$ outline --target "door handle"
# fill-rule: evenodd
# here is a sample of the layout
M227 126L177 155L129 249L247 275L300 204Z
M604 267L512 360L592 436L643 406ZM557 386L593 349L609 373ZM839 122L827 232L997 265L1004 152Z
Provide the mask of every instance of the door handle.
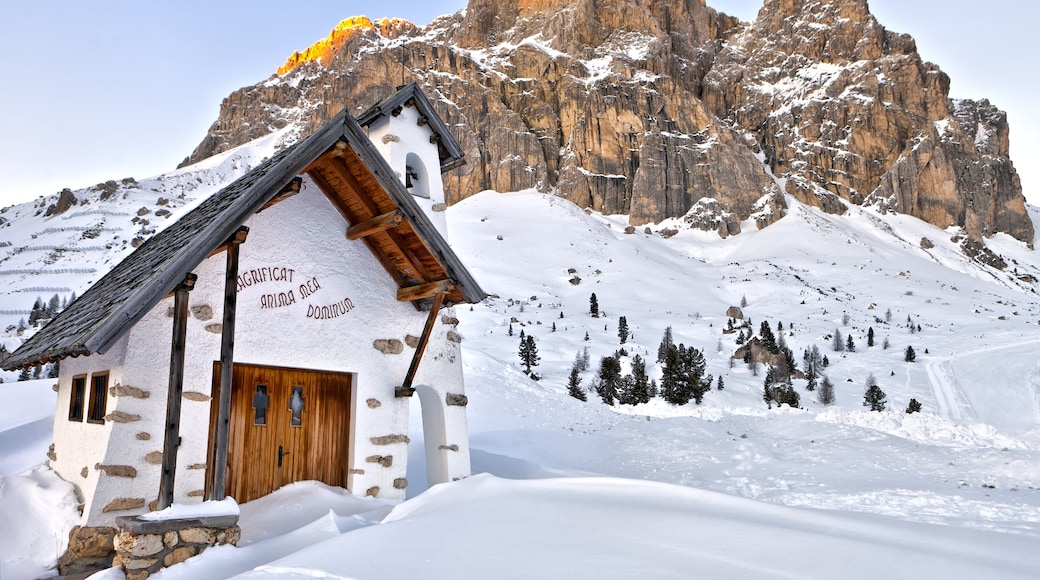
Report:
M278 453L277 464L278 468L281 468L283 463L283 457L290 454L290 452L283 452L283 446L279 445L278 449Z

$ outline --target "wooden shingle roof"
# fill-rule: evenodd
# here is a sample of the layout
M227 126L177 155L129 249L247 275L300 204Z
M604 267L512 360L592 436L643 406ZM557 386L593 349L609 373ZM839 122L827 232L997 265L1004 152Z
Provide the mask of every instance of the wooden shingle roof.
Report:
M307 173L351 225L347 232L353 239L362 238L399 286L398 299L415 303L417 307L433 292L446 292L446 300L451 303L480 302L486 295L365 134L357 120L341 112L322 129L286 148L218 192L140 246L2 362L3 369L11 370L67 358L104 352L160 300L175 289L195 267L223 245L248 218L278 196L295 177Z

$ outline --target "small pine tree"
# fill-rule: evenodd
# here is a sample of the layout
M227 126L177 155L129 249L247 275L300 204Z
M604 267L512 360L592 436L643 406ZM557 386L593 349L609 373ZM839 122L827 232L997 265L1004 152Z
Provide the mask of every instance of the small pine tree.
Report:
M58 378L60 374L60 362L55 362L48 366L47 378Z
M763 347L773 354L779 354L780 348L770 327L768 321L763 321L760 326L759 334L761 343Z
M921 411L922 407L921 403L914 398L911 398L909 402L908 406L905 411L908 414L916 413Z
M873 347L874 345L874 329L871 327L868 328L867 339L867 346L869 347Z
M886 323L891 323L892 315L891 309L889 307L887 310L886 308L885 319Z
M842 325L844 326L848 326L850 319L850 318L847 312L843 312L842 319Z
M912 346L908 346L905 350L904 357L905 362L915 362L916 358L916 353Z
M17 380L20 381L27 381L32 379L32 372L29 367L25 367L20 370Z
M884 350L886 350L891 347L890 346L890 342L888 337L886 336L883 340L882 346Z
M554 321L551 326L551 330L552 332L556 332L557 330L555 321Z
M590 297L590 313L593 318L599 318L599 307L598 300L595 293L592 293Z
M513 336L514 334L513 327L511 323L510 323L508 327L508 336Z
M740 304L741 308L743 308L747 307L748 303L748 302L745 295L741 296Z
M538 365L541 357L538 355L537 346L533 335L529 335L521 338L519 352L521 363L525 368L525 374L537 381L537 377L532 372L531 368Z
M886 399L887 395L877 384L876 379L872 373L867 376L866 383L867 388L864 395L863 405L869 407L871 411L884 411L887 403Z
M573 397L583 402L587 401L587 397L584 391L580 386L582 380L577 368L572 366L568 381L568 394Z
M589 341L590 339L588 332L588 331L585 332L584 341Z
M636 403L648 403L656 394L651 390L651 386L646 371L646 364L640 355L634 355L632 362L632 376L634 380L635 396Z
M743 330L740 330L737 338L736 339L736 344L738 345L742 345L746 342L746 337Z
M834 385L826 375L823 376L819 386L818 397L818 401L825 406L833 405L835 398Z
M844 351L845 347L845 343L840 331L836 328L833 335L832 347L835 352L840 352Z
M855 344L852 336L851 334L847 336L846 345L846 350L849 352L855 352Z
M658 348L657 359L657 363L664 363L668 348L673 345L672 327L668 326L665 330L661 341Z
M601 359L601 363L598 375L598 382L596 386L596 391L604 403L613 406L618 397L618 388L621 382L620 367L620 363L616 358L608 356Z
M822 367L826 368L827 367L828 367L830 363L828 358L825 354L822 359Z
M717 390L723 390L724 388L724 381L722 375L720 375L717 380Z
M629 336L629 330L626 316L622 316L619 318L618 329L619 344L625 344Z
M564 314L562 310L560 313L560 314L559 318L562 319L564 318Z

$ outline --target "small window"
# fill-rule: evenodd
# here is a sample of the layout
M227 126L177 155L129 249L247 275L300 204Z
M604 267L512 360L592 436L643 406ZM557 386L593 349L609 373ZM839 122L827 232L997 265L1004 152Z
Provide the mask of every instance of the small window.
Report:
M108 373L99 373L91 375L91 388L88 413L87 422L103 424L106 413L107 393L107 388L109 376Z
M289 406L291 414L291 419L290 426L302 426L302 412L304 409L304 400L302 396L302 386L293 386Z
M86 383L87 379L86 375L74 376L72 380L69 414L68 419L71 421L82 422L84 417L84 407L86 392Z
M253 398L254 418L254 425L262 426L266 424L266 411L269 406L269 397L267 393L267 385L258 384Z

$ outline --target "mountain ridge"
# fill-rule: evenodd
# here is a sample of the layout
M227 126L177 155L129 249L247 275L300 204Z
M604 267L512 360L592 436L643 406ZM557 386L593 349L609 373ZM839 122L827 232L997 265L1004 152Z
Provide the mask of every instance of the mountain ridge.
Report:
M702 200L715 200L712 225L742 221L765 207L782 216L783 199L758 157L781 180L784 193L829 212L843 212L839 199L915 216L941 227L960 226L976 241L1002 231L1030 244L1033 228L1025 213L1020 181L1008 156L1006 115L985 101L949 100L949 78L936 66L921 60L912 37L887 31L873 17L865 0L768 0L754 22L742 23L701 3L655 1L647 5L579 0L493 2L473 0L466 9L420 27L386 21L334 33L314 46L330 47L319 60L298 61L290 72L233 93L223 102L219 119L185 164L261 135L265 129L294 125L307 133L346 104L371 102L389 93L400 82L416 80L427 90L465 148L469 163L445 177L451 204L484 189L511 191L533 187L605 213L627 213L633 226L684 215ZM717 226L720 235L739 233Z

